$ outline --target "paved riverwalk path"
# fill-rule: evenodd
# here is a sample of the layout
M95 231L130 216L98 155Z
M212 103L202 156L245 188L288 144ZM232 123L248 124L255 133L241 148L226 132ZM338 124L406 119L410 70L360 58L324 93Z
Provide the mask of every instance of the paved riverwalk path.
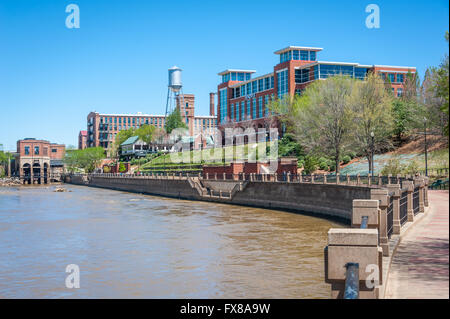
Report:
M388 281L385 298L412 299L421 298L449 298L449 191L429 191L429 197L430 209L426 216L410 229L402 239L393 258Z

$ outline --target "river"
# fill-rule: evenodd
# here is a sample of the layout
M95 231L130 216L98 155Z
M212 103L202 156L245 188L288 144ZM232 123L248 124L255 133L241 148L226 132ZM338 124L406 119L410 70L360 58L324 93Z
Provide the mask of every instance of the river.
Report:
M69 192L55 192L53 186L0 188L0 298L328 298L330 287L324 281L323 250L327 242L328 228L343 226L335 222L304 215L278 211L204 202L180 200L72 185L63 185ZM66 289L66 266L70 264L78 265L80 272L80 288Z

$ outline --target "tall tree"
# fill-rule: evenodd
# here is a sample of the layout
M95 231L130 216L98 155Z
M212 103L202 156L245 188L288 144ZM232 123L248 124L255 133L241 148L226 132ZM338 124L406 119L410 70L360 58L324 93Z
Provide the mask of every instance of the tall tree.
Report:
M151 125L143 125L137 129L135 133L142 141L148 144L150 144L153 140L153 135L155 131L155 126Z
M351 131L353 148L358 153L364 154L368 160L370 169L372 163L371 152L387 148L392 145L389 138L392 131L393 126L391 94L386 91L383 81L380 76L374 73L370 73L365 81L359 81L355 84L352 96L351 108L352 112L350 116L352 125Z
M179 128L187 128L187 126L184 122L181 115L180 111L177 107L167 118L165 125L165 129L168 134L170 134L174 129Z
M351 98L352 91L356 81L348 76L337 75L322 81L317 81L308 86L304 91L301 97L297 97L288 102L274 103L272 106L277 113L281 115L281 119L287 124L288 130L292 132L298 141L304 146L307 151L314 153L323 153L334 158L336 166L336 173L339 173L341 155L350 142L350 130L352 123L350 116Z

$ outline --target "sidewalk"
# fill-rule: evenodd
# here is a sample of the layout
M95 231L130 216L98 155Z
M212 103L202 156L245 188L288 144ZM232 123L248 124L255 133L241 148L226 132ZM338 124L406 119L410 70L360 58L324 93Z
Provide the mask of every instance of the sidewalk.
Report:
M385 298L410 299L449 298L449 191L429 191L429 199L430 209L426 216L415 225L402 239L393 258L386 290Z

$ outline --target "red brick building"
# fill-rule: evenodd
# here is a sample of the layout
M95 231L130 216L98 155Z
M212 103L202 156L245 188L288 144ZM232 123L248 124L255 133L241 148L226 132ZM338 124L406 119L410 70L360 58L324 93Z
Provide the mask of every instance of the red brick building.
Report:
M139 113L135 114L103 114L96 112L91 112L87 117L87 134L86 147L95 147L100 146L106 149L114 142L116 136L119 131L133 127L138 128L142 125L152 125L158 128L164 128L165 124L165 115L152 115ZM213 112L208 116L195 115L195 96L192 94L184 94L184 99L179 98L177 101L177 106L188 128L190 136L195 136L201 133L206 136L214 135L215 130L217 126L217 119ZM210 109L214 110L214 94L210 100L211 105Z
M87 132L86 130L82 130L79 132L78 141L78 149L81 150L86 148L87 146Z
M305 87L314 81L327 78L337 74L349 75L354 78L363 80L369 72L373 71L380 74L391 83L393 94L400 97L403 93L404 84L407 73L415 74L417 68L413 67L385 66L381 65L362 65L358 63L318 61L317 57L322 48L290 46L274 52L279 56L279 63L275 65L272 72L253 78L254 70L246 70L228 69L217 74L223 78L218 87L218 127L222 132L227 127L252 127L256 130L262 128L278 127L281 135L284 130L280 126L276 118L271 115L267 106L270 100L288 95L301 94Z
M17 141L17 151L15 155L14 166L14 174L19 176L26 183L33 183L42 184L59 180L64 167L63 160L65 153L65 145L52 143L45 140L37 140L33 138L27 138L22 140Z

